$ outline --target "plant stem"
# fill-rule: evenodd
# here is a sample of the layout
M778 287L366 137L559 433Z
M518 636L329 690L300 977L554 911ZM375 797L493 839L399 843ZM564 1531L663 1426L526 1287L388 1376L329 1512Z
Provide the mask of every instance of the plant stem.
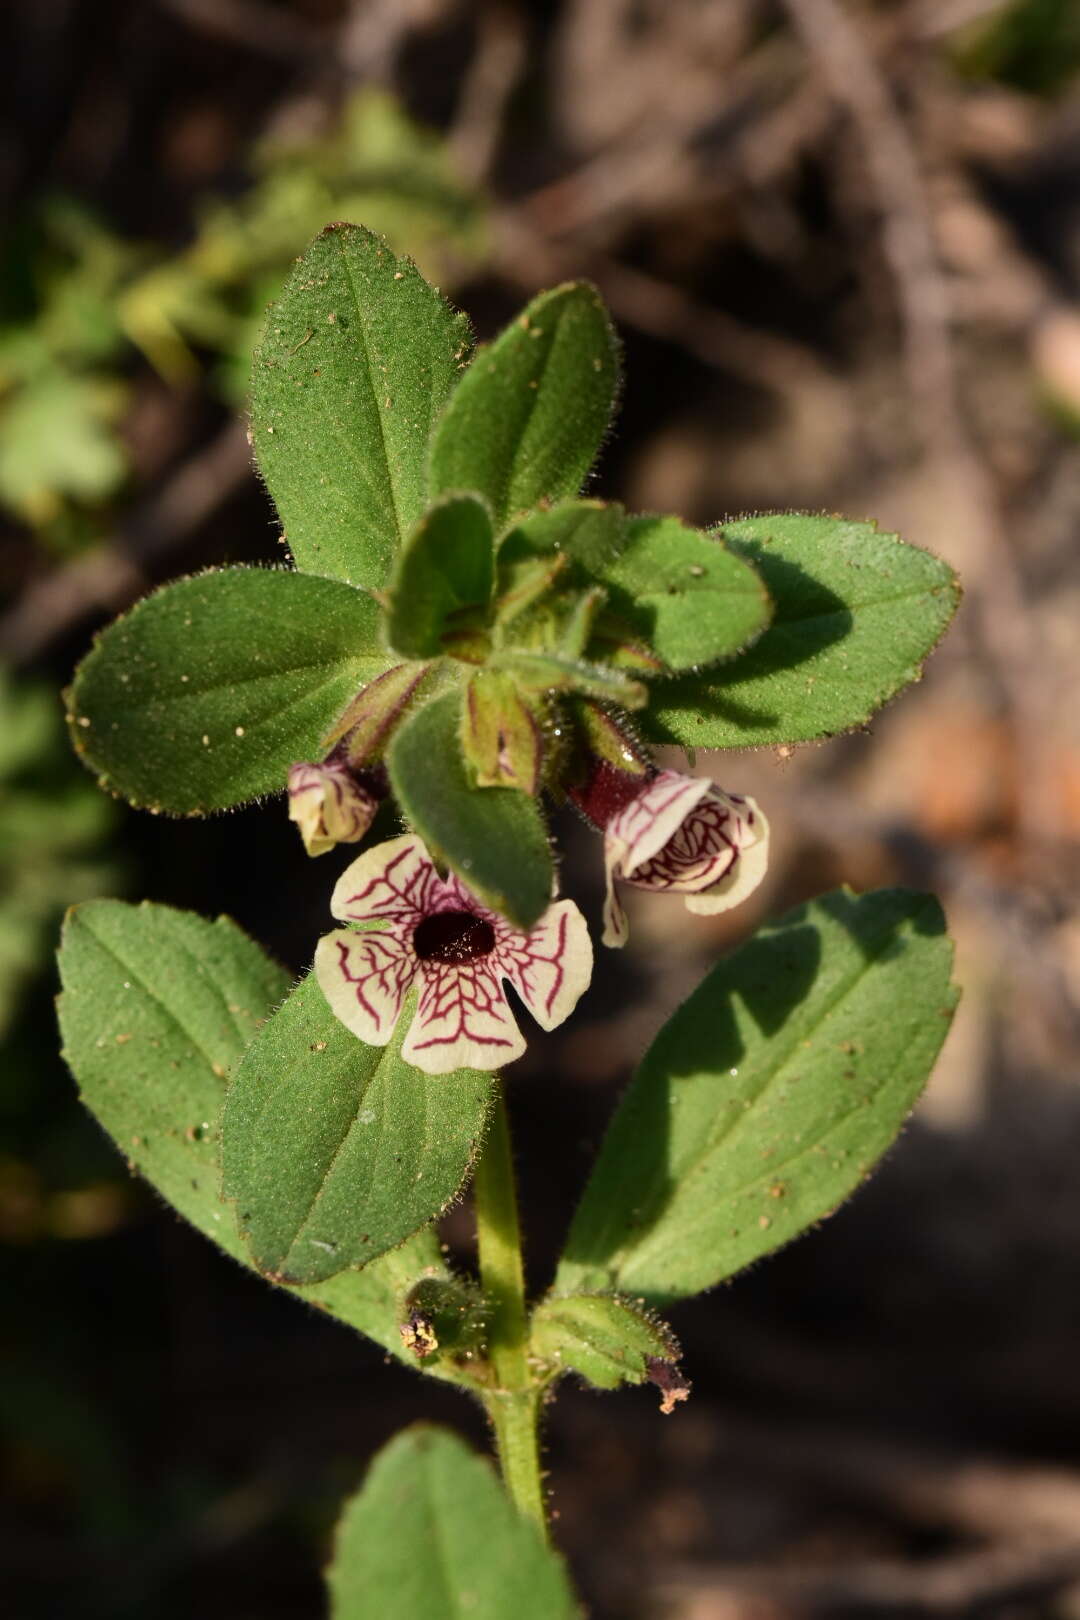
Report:
M536 1521L546 1535L546 1517L540 1468L538 1430L540 1395L532 1380L527 1358L528 1334L521 1240L509 1128L501 1079L497 1080L492 1124L477 1166L474 1185L480 1277L490 1310L488 1346L497 1386L485 1395L485 1403L493 1426L503 1479L519 1511Z

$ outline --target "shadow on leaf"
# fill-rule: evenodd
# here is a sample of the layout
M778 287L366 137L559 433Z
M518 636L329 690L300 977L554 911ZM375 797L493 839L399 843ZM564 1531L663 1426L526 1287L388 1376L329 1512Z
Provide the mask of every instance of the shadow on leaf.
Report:
M731 958L716 967L662 1029L644 1059L613 1122L585 1199L568 1237L565 1258L571 1265L615 1271L619 1255L660 1219L677 1185L671 1173L671 1120L679 1104L680 1081L711 1074L716 1088L716 1128L705 1148L713 1146L743 1115L743 1101L733 1104L726 1083L745 1055L733 1012L732 997L739 997L764 1036L776 1036L791 1014L811 992L821 965L821 939L816 927L795 925L752 939ZM634 1186L632 1218L626 1220L626 1182Z

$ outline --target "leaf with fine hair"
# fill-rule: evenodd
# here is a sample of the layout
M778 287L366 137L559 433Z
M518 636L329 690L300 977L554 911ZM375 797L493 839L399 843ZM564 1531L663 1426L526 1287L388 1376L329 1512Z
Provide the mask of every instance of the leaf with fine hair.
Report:
M510 787L473 787L467 777L461 741L462 707L460 695L452 691L418 709L397 731L387 755L393 790L401 809L436 861L445 862L479 898L524 932L533 927L551 903L554 873L545 824L535 799Z
M75 750L105 786L137 806L179 814L203 813L232 806L283 789L291 763L320 757L321 738L358 689L391 665L377 640L379 610L371 597L340 582L260 568L232 568L191 576L159 589L106 629L80 665L67 695L69 725Z
M871 525L831 516L776 513L726 523L717 531L727 548L757 569L775 605L772 622L754 646L730 663L702 677L687 676L658 687L641 729L653 743L678 743L688 748L720 748L789 743L830 736L866 723L874 712L921 674L922 665L946 629L958 605L961 590L951 569L942 560Z
M468 358L472 340L467 317L452 310L409 260L396 257L384 239L361 226L341 223L327 226L297 262L278 300L270 307L254 363L251 412L255 453L299 569L374 588L385 585L396 550L426 506L425 457L429 433Z
M288 990L289 976L229 919L209 920L164 906L97 899L72 909L65 922L59 956L62 991L58 1005L64 1054L78 1082L82 1099L129 1162L180 1215L237 1262L251 1268L251 1259L237 1229L233 1210L220 1199L220 1116L227 1075L267 1015ZM407 1364L416 1365L402 1345L399 1329L403 1296L422 1278L450 1280L433 1230L428 1228L365 1268L290 1293L369 1337ZM428 1371L457 1382L454 1364L446 1358Z
M482 501L472 495L446 496L426 513L411 532L396 564L388 596L387 637L391 647L408 659L430 659L452 651L454 637L483 630L494 583L494 543L490 517Z
M772 610L768 594L756 570L717 538L688 528L674 517L642 516L627 519L620 551L595 577L609 590L610 606L671 671L684 671L733 657L761 634L769 622Z
M459 1194L478 1150L492 1098L492 1076L465 1069L432 1078L403 1060L399 1050L410 1019L406 1009L388 1046L371 1047L347 1030L332 1012L316 979L303 979L260 1030L233 1071L222 1120L224 1197L235 1201L237 1219L259 1270L275 1279L305 1285L369 1263L436 1219Z
M503 589L512 589L514 571L541 558L562 557L573 567L578 584L601 576L615 563L625 542L625 513L619 504L581 499L562 501L553 506L532 511L521 518L504 538L499 548L498 565Z
M518 1514L489 1464L448 1431L419 1425L398 1435L377 1455L359 1492L347 1503L336 1531L334 1556L328 1574L331 1620L384 1620L395 1615L457 1620L582 1620L560 1556L546 1546L536 1525Z
M570 283L540 294L490 345L479 351L434 428L429 463L431 492L474 490L488 500L498 532L521 513L577 493L596 458L612 417L619 384L619 350L611 321L596 289L585 283Z
M549 1296L538 1304L532 1316L530 1330L530 1353L558 1373L573 1371L594 1387L611 1390L623 1384L640 1384L648 1378L651 1361L677 1362L680 1350L667 1324L648 1315L641 1307L613 1295L580 1293Z
M608 1132L568 1237L554 1286L558 1293L615 1289L659 1306L710 1288L819 1221L855 1190L897 1135L929 1076L958 999L949 977L953 952L936 899L898 889L857 895L841 890L796 910L718 964L663 1028L646 1054Z

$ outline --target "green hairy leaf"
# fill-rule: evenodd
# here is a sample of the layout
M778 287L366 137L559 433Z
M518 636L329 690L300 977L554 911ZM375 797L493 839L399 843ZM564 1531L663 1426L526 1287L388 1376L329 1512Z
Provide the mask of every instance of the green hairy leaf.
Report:
M460 737L461 698L452 691L420 708L398 729L387 755L393 791L402 810L435 859L446 863L485 903L506 916L518 929L529 930L552 902L553 870L545 825L536 801L513 788L471 786L467 778Z
M466 316L453 312L408 260L395 257L383 239L357 225L329 225L298 260L280 298L269 310L261 344L256 351L252 387L252 422L256 455L299 568L375 588L385 585L395 552L426 505L424 459L429 433L467 358L472 340Z
M918 676L923 663L946 629L959 602L959 586L950 568L938 558L866 523L820 515L772 514L726 523L719 532L727 547L757 569L776 607L770 626L747 654L703 679L686 678L658 687L642 728L650 741L713 748L792 742L828 736L864 724L877 709Z
M77 752L107 787L139 806L181 814L222 809L284 788L290 764L319 757L321 737L358 689L390 665L377 643L378 607L366 594L335 581L258 568L234 568L200 574L161 588L104 631L78 669L68 696L70 732Z
M498 558L500 574L507 574L503 589L512 588L514 570L535 559L562 555L573 566L580 580L601 577L615 562L624 543L625 515L620 505L590 500L568 500L551 507L527 513L503 539Z
M721 540L687 528L676 517L635 517L627 520L621 551L597 577L611 590L610 606L673 671L686 670L732 656L760 634L770 620L771 606L765 587L753 567L725 547Z
M434 658L453 650L453 635L481 627L489 605L494 581L494 544L490 517L484 504L474 496L448 496L425 515L411 533L397 563L390 592L387 633L390 645L405 657L419 659ZM464 624L462 614L472 608L475 624Z
M147 1178L175 1210L237 1262L252 1265L230 1207L220 1199L220 1116L227 1075L262 1021L288 989L288 976L228 919L208 920L163 906L102 900L81 904L67 915L59 957L62 985L59 1012L65 1055L78 1081L83 1099L135 1170ZM368 1267L292 1293L375 1340L401 1360L416 1364L403 1348L398 1327L404 1293L422 1277L449 1279L434 1232L428 1229ZM438 1376L455 1377L452 1365L439 1365Z
M369 1047L346 1029L332 1013L317 982L311 976L300 983L255 1036L233 1073L222 1121L224 1196L236 1201L238 1221L260 1272L303 1285L370 1262L436 1218L459 1193L478 1149L491 1099L492 1077L464 1069L438 1078L425 1075L400 1058L400 1045L410 1020L406 1011L389 1046Z
M659 1305L708 1289L825 1217L858 1186L898 1133L931 1071L958 997L949 980L952 952L939 906L932 897L889 890L858 896L842 890L796 910L718 965L665 1026L649 1049L615 1117L573 1223L556 1281L558 1292L615 1288Z
M594 462L611 419L619 382L618 344L607 313L594 287L574 282L541 294L487 348L481 349L460 382L435 429L430 456L431 492L474 490L483 495L492 509L497 530L530 508L577 493Z
M617 703L630 710L640 710L648 701L648 693L641 684L620 671L545 653L505 651L492 660L493 664L510 672L523 689L534 694L572 693Z
M488 1463L446 1430L415 1426L396 1437L378 1454L359 1493L347 1505L337 1528L335 1554L328 1573L332 1620L384 1620L397 1615L440 1620L581 1620L561 1559L544 1545L537 1527L517 1514Z
M596 1388L613 1389L624 1383L641 1384L648 1376L650 1359L671 1362L678 1359L678 1346L669 1328L624 1300L611 1295L579 1294L548 1297L537 1306L532 1318L530 1346L532 1353L559 1371L574 1371Z

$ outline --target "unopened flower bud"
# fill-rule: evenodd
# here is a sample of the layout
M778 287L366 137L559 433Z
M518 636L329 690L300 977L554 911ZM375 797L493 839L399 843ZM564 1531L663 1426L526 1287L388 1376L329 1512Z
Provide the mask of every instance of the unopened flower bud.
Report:
M377 812L379 800L369 781L365 781L342 760L332 758L321 763L307 762L294 764L290 769L288 779L289 817L298 826L307 853L314 857L327 852L337 844L358 842L365 836Z

